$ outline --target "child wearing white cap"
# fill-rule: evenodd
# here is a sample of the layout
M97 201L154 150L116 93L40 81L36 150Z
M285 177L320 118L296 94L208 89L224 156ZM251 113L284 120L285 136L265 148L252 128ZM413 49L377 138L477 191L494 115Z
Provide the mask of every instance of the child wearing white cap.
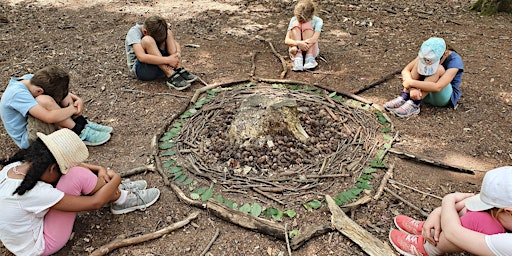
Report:
M454 193L446 195L443 199L441 207L435 209L424 222L417 221L407 217L402 217L398 222L395 217L395 223L400 230L391 230L389 237L390 243L403 255L414 255L433 256L462 251L477 255L512 255L512 233L506 233L512 230L512 166L505 166L488 171L485 175L482 183L480 193L476 195L469 193ZM465 215L473 215L464 221ZM420 225L421 234L416 234ZM464 214L467 209L468 213Z
M89 154L86 146L76 133L64 128L48 135L37 133L38 138L26 149L22 149L9 159L0 160L0 164L5 166L0 172L0 204L2 208L2 218L0 218L0 240L7 249L16 255L50 255L60 250L70 238L77 212L100 209L108 202L112 202L111 211L115 214L120 214L148 207L157 201L160 191L156 188L146 189L146 181L122 182L120 176L110 169L95 165L81 163L86 160Z
M422 44L417 57L406 66L402 71L402 81L403 90L400 96L384 104L385 108L400 117L407 117L413 115L419 114L421 101L423 101L434 106L456 106L462 94L460 88L464 68L462 59L458 53L452 48L446 45L445 41L441 38L435 37L431 37Z

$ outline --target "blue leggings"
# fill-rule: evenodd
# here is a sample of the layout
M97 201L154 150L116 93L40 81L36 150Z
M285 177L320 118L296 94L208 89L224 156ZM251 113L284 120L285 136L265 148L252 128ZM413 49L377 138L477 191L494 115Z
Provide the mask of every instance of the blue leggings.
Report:
M451 84L449 84L439 92L430 92L422 101L430 104L434 106L447 106L451 103L450 99L453 92L453 89Z

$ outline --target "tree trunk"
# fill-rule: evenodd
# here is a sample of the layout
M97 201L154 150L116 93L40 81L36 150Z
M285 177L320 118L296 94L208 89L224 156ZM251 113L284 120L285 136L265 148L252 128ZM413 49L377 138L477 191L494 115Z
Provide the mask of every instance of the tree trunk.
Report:
M492 15L497 13L498 12L503 12L512 13L512 0L477 0L477 1L473 3L470 7L471 10L474 10L479 12L483 15Z

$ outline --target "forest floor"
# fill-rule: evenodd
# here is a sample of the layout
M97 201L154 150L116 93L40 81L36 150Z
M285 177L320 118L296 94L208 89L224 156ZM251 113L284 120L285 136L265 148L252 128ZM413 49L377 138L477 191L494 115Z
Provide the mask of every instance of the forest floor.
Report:
M65 0L59 1L39 0L29 1L5 0L0 3L0 47L4 50L0 56L0 80L6 86L10 78L33 72L47 65L54 64L67 68L71 75L71 90L85 101L87 119L115 127L111 141L100 147L90 147L90 163L100 164L121 172L154 164L154 139L188 104L195 91L205 85L198 82L185 91L173 91L165 86L164 80L145 82L131 78L126 65L124 38L129 28L149 15L158 14L168 19L177 41L183 46L183 65L211 85L247 79L258 85L269 86L254 78L281 79L282 64L270 47L269 41L290 65L286 47L283 43L288 22L293 14L294 0L204 0L188 1ZM482 176L487 170L512 163L512 47L512 16L503 14L485 18L468 9L470 0L432 1L349 1L321 0L319 16L324 20L320 43L319 67L312 72L287 72L285 79L324 86L339 92L352 92L377 106L397 96L401 89L400 70L415 57L422 41L432 36L439 36L455 47L464 60L465 69L462 86L463 95L457 108L438 108L423 104L420 115L403 119L390 115L396 137L391 148L471 171L466 173L406 159L390 152L386 155L386 166L393 166L392 182L385 186L427 213L441 204L439 197L451 192L478 192ZM57 255L85 255L123 234L130 237L153 232L183 219L193 212L200 211L200 215L190 224L158 239L117 249L110 255L200 255L218 229L219 235L209 250L210 255L288 255L286 242L263 234L245 229L216 217L212 212L184 204L166 184L158 172L151 171L134 175L131 179L145 178L151 186L161 188L162 194L157 203L146 210L122 215L112 215L108 208L79 214L72 239ZM385 243L394 215L403 214L422 219L421 213L385 191L378 200L372 200L352 210L349 215L355 222ZM331 231L308 241L292 253L298 255L366 255L358 245L337 231ZM292 229L298 229L306 224L329 225L331 214L324 202L320 209L309 211L300 206L293 208L298 216L281 220ZM10 156L18 149L2 127L0 132L1 158ZM386 170L379 169L370 183L369 195L373 197ZM361 89L385 77L382 82L365 90ZM323 202L322 192L313 195Z

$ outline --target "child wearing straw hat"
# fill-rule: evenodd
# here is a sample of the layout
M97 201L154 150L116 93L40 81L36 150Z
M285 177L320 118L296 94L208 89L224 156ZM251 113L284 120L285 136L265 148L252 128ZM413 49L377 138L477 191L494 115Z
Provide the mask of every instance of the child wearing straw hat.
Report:
M481 187L480 193L476 195L469 193L452 193L445 196L442 201L442 206L433 210L425 222L413 221L410 226L403 222L395 222L400 230L391 230L389 237L390 243L403 255L413 255L434 256L463 251L476 255L512 255L512 233L506 233L512 230L512 166L504 166L486 172ZM421 224L421 234L417 234L417 229L407 227L419 226L414 224ZM465 220L462 218L471 213L477 213ZM490 230L494 228L494 232L486 233L483 229ZM471 212L460 217L467 210Z
M17 255L50 255L61 249L69 239L77 212L99 209L111 201L111 211L115 214L121 214L148 207L157 201L160 191L156 188L146 189L147 183L143 181L129 181L122 182L119 175L110 169L95 165L81 163L86 160L89 154L86 146L76 133L68 129L61 129L48 135L37 133L38 139L26 149L22 149L10 158L0 161L4 167L0 172L0 204L2 208L2 218L0 218L0 240L8 250Z

